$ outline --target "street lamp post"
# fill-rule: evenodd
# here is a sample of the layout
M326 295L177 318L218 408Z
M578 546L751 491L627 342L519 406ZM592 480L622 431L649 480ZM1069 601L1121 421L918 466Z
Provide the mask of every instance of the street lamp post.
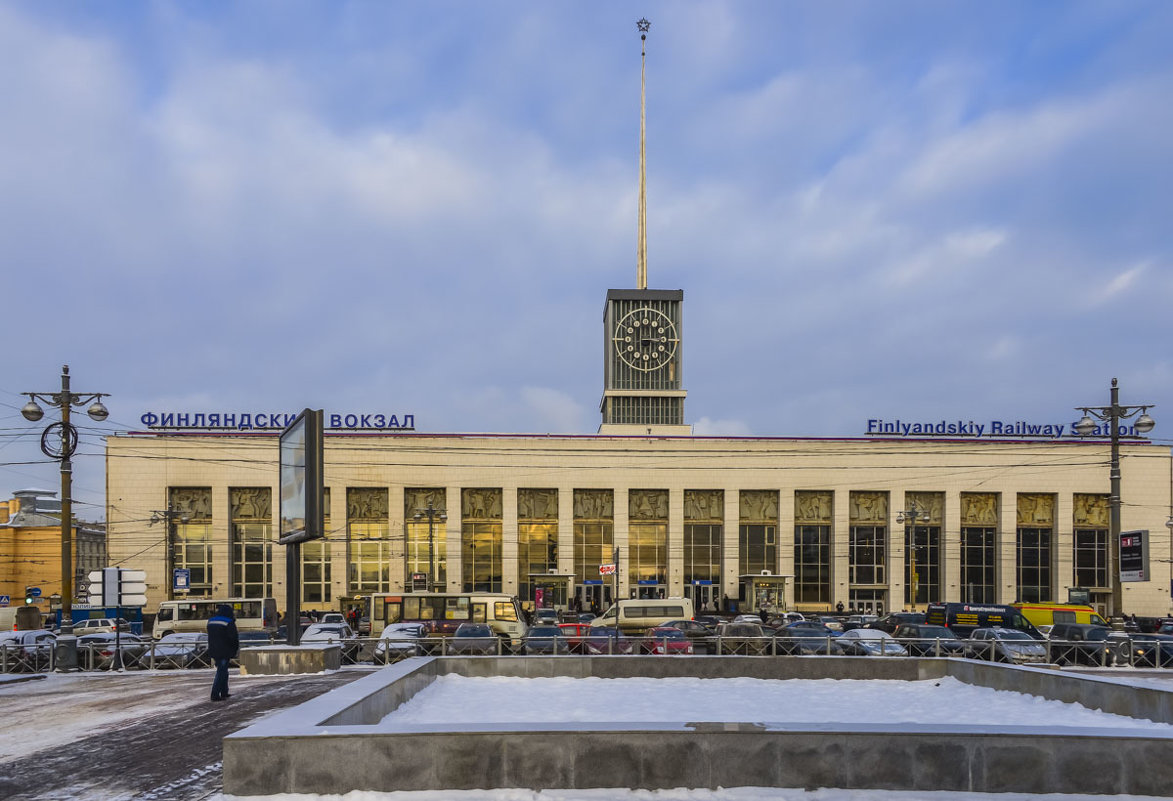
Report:
M1120 421L1137 417L1134 427L1139 434L1146 434L1153 429L1155 422L1147 413L1153 404L1126 406L1119 404L1119 392L1117 378L1112 378L1110 394L1110 405L1105 407L1075 407L1085 415L1074 425L1076 433L1082 436L1089 436L1097 431L1097 420L1109 423L1110 434L1109 550L1110 554L1109 579L1111 589L1112 609L1110 614L1114 616L1123 614L1122 588L1119 574L1120 556L1121 505L1120 436Z
M914 504L910 504L909 509L898 512L897 517L897 522L902 524L907 521L909 526L908 546L910 557L910 564L909 581L912 610L916 611L918 583L916 559L917 546L916 541L916 522L918 518L927 519L928 515Z
M108 417L108 411L101 401L109 393L73 393L70 388L69 366L65 364L62 368L60 392L25 392L30 401L21 409L22 416L33 423L41 420L45 413L38 402L60 409L61 420L47 425L41 436L41 450L48 457L59 461L61 488L61 579L62 619L58 644L57 666L59 670L73 670L77 664L76 642L72 628L73 568L71 487L72 481L72 457L78 445L78 431L70 422L72 408L91 404L86 414L99 423Z
M170 503L166 510L153 510L149 523L153 526L161 522L167 523L167 569L169 574L166 578L167 586L167 600L174 600L175 578L175 553L177 534L177 522L189 523L191 517L189 513L176 511Z
M432 500L428 499L426 508L413 514L413 519L418 523L426 516L428 524L429 569L428 578L428 590L432 592L435 588L435 556L434 533L434 523L437 518L442 522L447 520L446 512L434 508Z

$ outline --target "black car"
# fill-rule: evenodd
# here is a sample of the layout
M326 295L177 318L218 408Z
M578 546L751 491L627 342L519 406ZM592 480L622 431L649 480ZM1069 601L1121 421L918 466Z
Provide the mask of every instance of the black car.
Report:
M1091 624L1069 623L1056 623L1048 633L1051 661L1061 665L1081 664L1086 665L1107 666L1114 663L1122 641L1126 642L1125 635L1113 636L1113 630L1105 626Z
M1131 664L1135 667L1149 667L1166 668L1173 667L1173 636L1169 635L1142 633L1137 633L1130 637L1129 647L1131 652Z
M909 624L921 624L926 622L925 614L920 612L890 612L869 624L866 628L878 629L892 635L899 626Z
M528 655L547 654L561 654L568 653L568 644L562 635L562 631L557 624L539 624L531 627L526 634L524 645L524 653Z
M924 624L904 624L896 628L893 636L905 646L911 656L963 656L967 645L951 630L943 626Z
M801 655L833 655L840 652L835 642L841 633L834 631L818 620L806 620L788 623L775 631L775 645L777 653Z
M497 655L500 642L498 638L487 624L473 623L461 623L456 629L453 635L446 642L445 653L455 655Z

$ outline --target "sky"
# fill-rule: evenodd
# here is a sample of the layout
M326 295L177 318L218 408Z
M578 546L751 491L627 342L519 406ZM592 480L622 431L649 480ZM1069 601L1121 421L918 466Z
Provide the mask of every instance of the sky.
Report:
M1115 376L1125 404L1154 404L1155 441L1173 443L1161 418L1173 412L1173 226L1173 105L1173 4L1159 0L1066 2L595 0L580 2L279 0L106 3L0 0L0 243L9 355L0 382L0 493L59 486L58 465L39 452L42 428L20 417L26 391L54 392L68 363L74 392L107 392L108 421L84 423L74 469L75 510L86 520L103 517L103 436L142 428L145 413L329 412L413 415L417 432L595 433L603 384L603 308L607 290L635 286L640 76L639 17L652 21L647 44L648 287L684 290L683 363L686 420L701 435L860 437L870 419L1074 422L1076 406L1105 405Z

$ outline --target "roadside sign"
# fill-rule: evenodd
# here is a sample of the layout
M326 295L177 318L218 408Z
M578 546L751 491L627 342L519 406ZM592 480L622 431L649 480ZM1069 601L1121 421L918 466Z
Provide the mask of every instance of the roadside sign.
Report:
M616 570L616 564L604 564L599 566L599 574L605 576L614 575Z
M29 589L29 594L33 597L40 597L42 593L41 587L33 587Z
M9 595L0 595L0 607L9 607L11 600Z
M173 591L189 591L190 587L190 569L182 568L176 568L173 572Z

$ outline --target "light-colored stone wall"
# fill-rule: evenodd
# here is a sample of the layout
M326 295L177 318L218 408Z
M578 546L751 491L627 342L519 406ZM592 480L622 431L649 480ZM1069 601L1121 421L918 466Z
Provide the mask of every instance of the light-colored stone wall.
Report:
M516 500L518 488L558 488L559 496L560 569L572 570L572 490L607 488L615 492L617 545L626 546L626 492L637 488L669 490L669 593L681 594L682 503L684 490L723 489L726 501L723 593L736 598L737 493L744 489L779 490L779 568L793 564L793 499L795 490L833 491L832 601L847 604L848 496L853 491L885 492L889 498L889 603L893 609L903 607L903 526L895 520L906 492L944 493L943 566L945 600L959 600L959 497L962 492L998 493L1000 506L998 593L1002 602L1015 600L1015 506L1018 492L1056 495L1055 600L1062 601L1071 582L1072 495L1108 492L1107 443L825 439L444 435L326 436L325 481L332 494L331 541L344 543L334 550L334 598L346 595L347 568L337 561L344 552L346 487L389 487L392 537L403 538L402 497L404 487L444 487L448 494L449 589L460 589L460 489L471 487L503 489L507 591L516 588ZM166 595L165 527L148 525L152 510L166 509L168 486L210 486L213 494L214 594L227 595L229 587L228 488L270 486L277 499L277 436L125 435L107 439L108 553L113 564L131 560L148 571L150 609ZM1124 612L1161 616L1171 612L1170 585L1173 578L1168 519L1171 502L1169 449L1151 444L1122 445L1122 528L1149 530L1151 580L1123 585ZM274 596L284 599L282 547L274 544Z

